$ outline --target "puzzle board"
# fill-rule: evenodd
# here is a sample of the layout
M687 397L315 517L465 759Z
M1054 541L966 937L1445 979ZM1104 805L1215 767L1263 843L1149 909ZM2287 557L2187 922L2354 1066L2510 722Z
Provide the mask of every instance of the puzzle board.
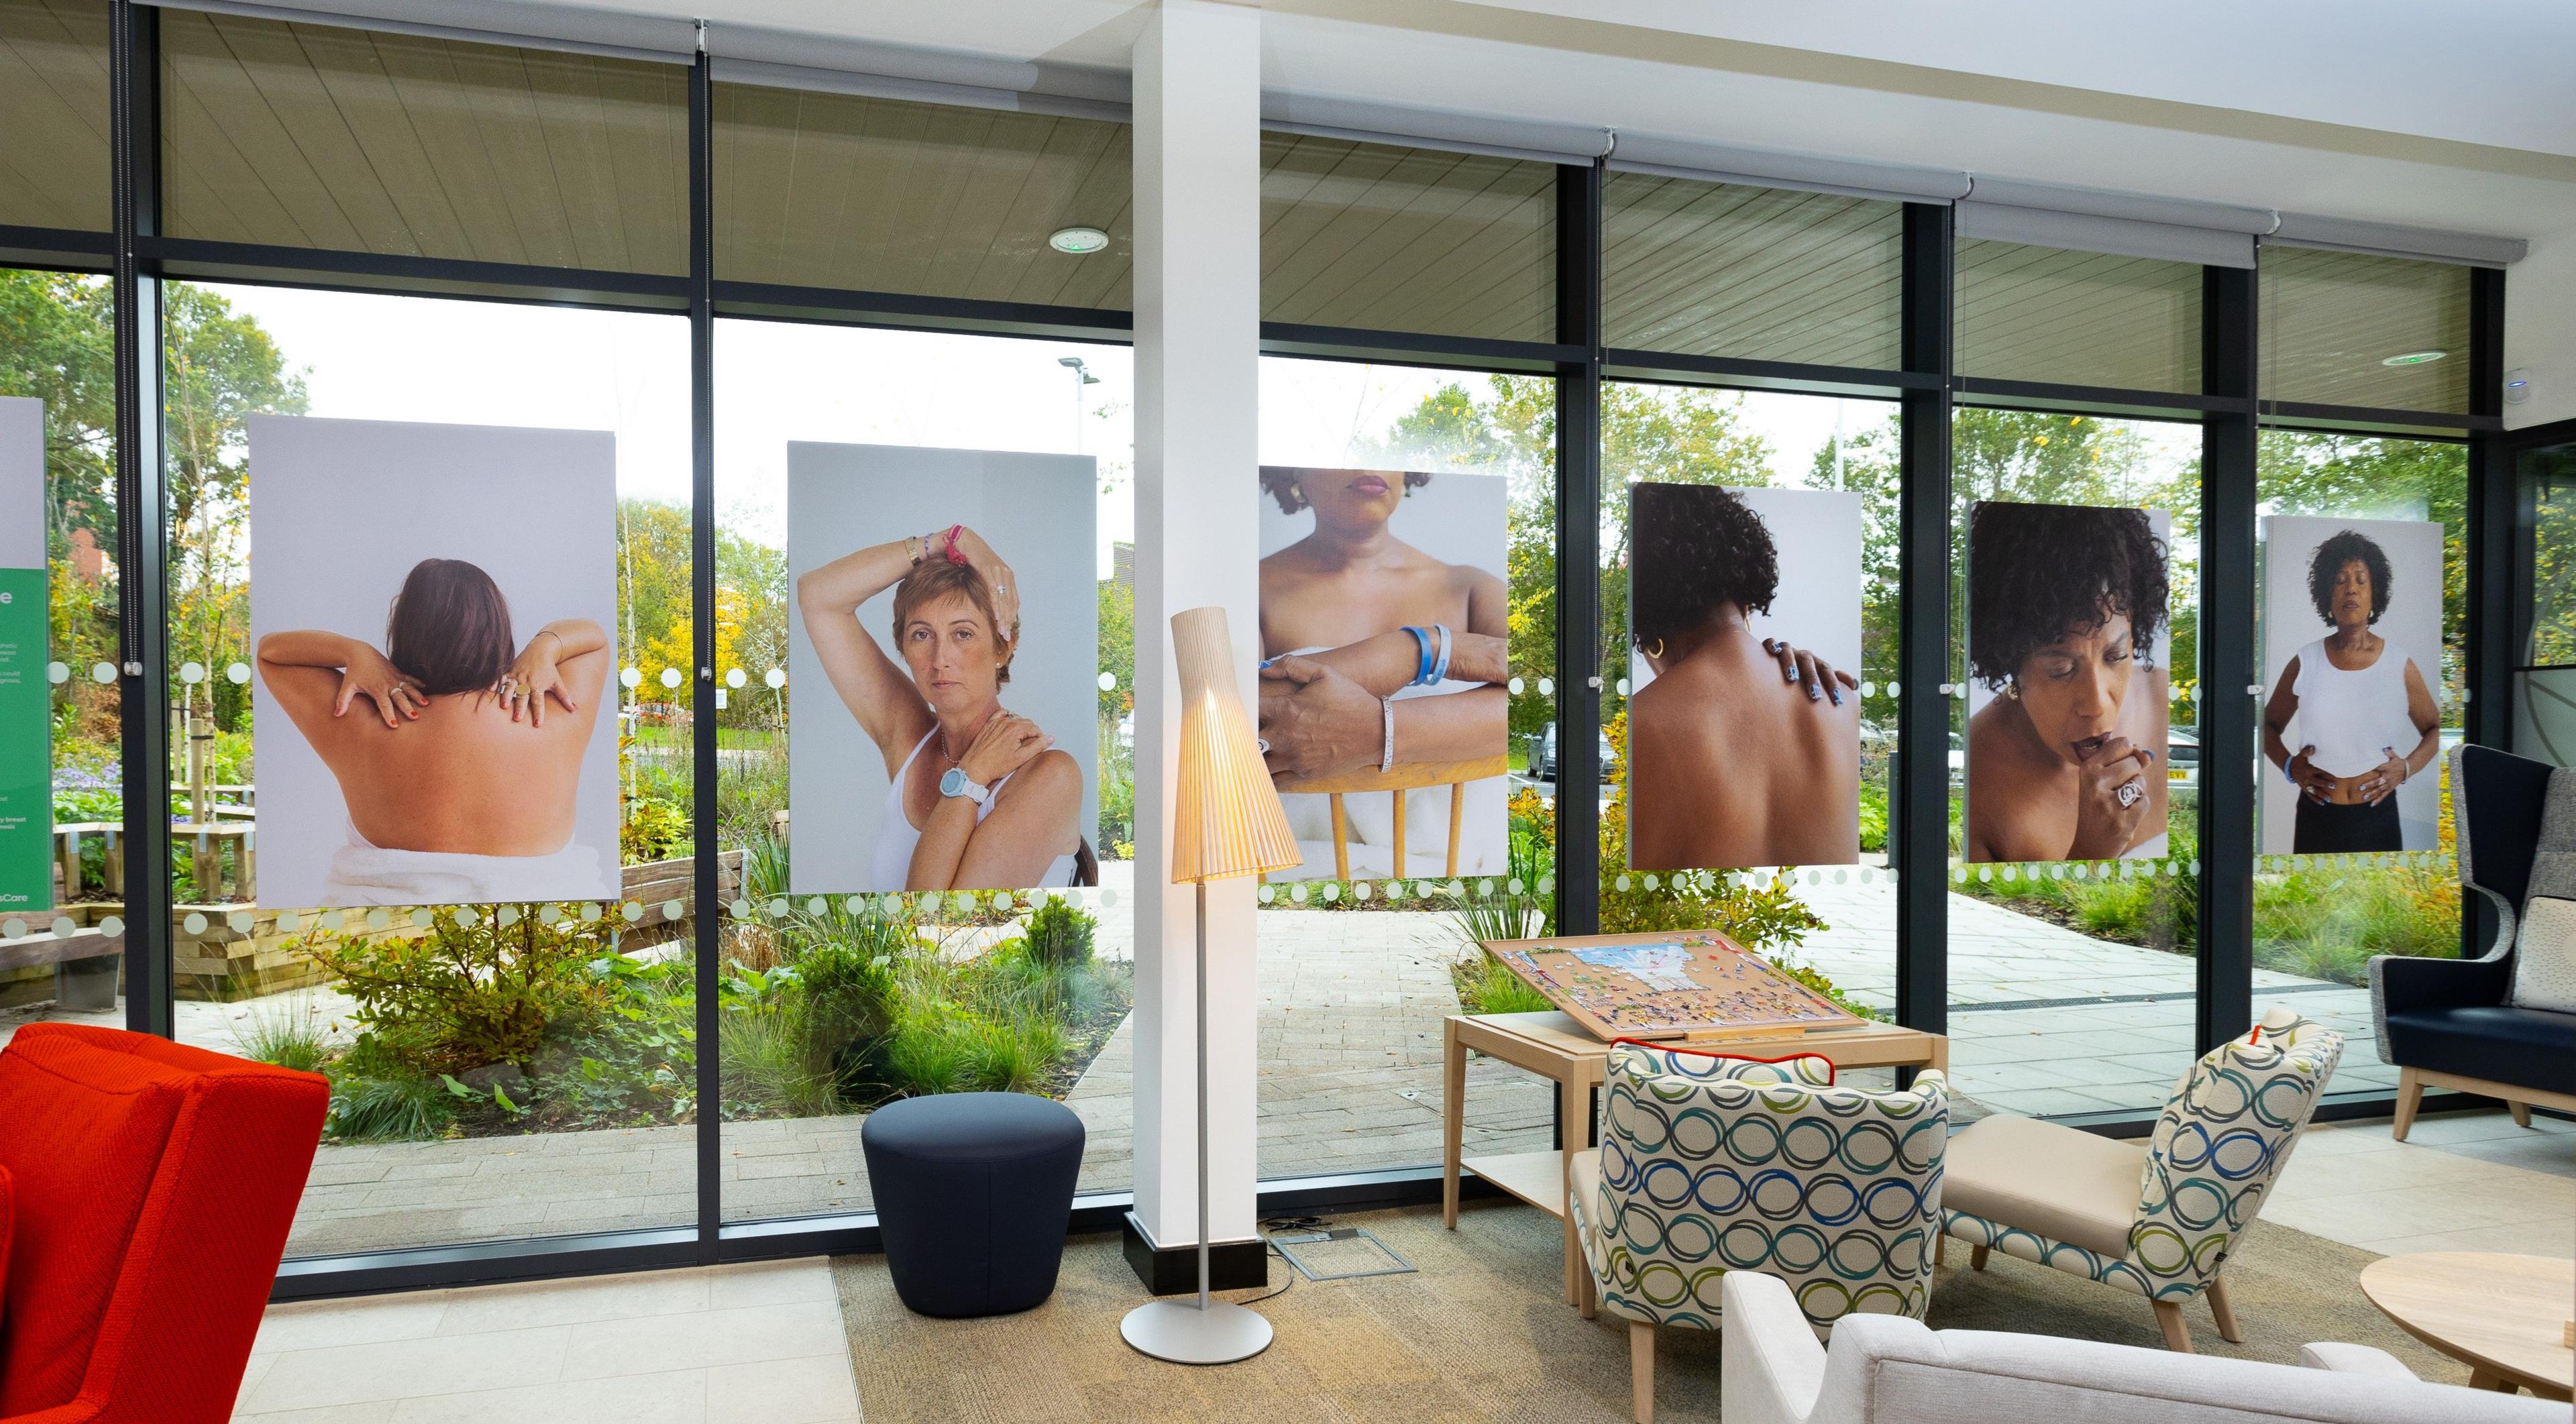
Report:
M1859 1028L1866 1023L1715 931L1485 942L1484 950L1598 1038L1771 1036Z

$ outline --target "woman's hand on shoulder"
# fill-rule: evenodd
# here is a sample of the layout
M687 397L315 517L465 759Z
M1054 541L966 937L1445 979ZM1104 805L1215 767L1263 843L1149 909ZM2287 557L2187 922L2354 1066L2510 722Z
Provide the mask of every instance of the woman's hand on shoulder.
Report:
M384 655L368 645L352 643L334 700L333 716L344 716L357 696L367 696L388 728L398 728L404 718L416 720L429 700L414 679L393 666Z
M543 726L546 699L551 696L567 711L579 711L577 703L561 676L557 660L563 645L560 635L549 631L534 636L493 689L510 711L512 722L521 721L523 713L533 726Z
M1052 747L1054 741L1031 720L1003 710L990 718L978 733L958 763L969 779L987 787L1016 771Z
M1763 643L1764 650L1776 659L1786 682L1802 688L1811 702L1827 702L1839 708L1844 702L1846 691L1857 691L1858 682L1849 674L1838 671L1822 658L1809 651L1796 648L1781 639L1766 638Z

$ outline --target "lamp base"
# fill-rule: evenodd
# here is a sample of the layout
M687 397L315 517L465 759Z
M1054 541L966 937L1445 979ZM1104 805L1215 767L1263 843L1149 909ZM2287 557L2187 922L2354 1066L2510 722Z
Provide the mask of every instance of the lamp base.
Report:
M1195 1365L1218 1365L1246 1359L1265 1350L1273 1340L1272 1324L1262 1315L1243 1306L1212 1301L1204 1311L1193 1301L1154 1301L1132 1310L1122 1319L1121 1335L1130 1346L1149 1356L1170 1362Z

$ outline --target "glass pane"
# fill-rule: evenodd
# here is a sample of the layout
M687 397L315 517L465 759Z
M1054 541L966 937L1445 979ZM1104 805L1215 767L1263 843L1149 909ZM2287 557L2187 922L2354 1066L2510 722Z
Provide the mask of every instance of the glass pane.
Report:
M2367 961L2380 954L2455 956L2460 950L2460 904L2445 752L2462 740L2465 683L2467 447L2460 444L2267 430L2261 436L2257 497L2264 515L2262 641L2266 724L2254 912L2257 1014L2274 999L2344 1030L2347 1046L2335 1089L2392 1088L2396 1071L2378 1062L2370 1014ZM2292 766L2316 773L2324 805L2290 785ZM2370 777L2397 782L2395 793L2375 800Z
M1133 987L1133 372L1127 348L730 319L717 325L719 839L728 878L722 1026L725 1212L734 1221L866 1210L873 1202L859 1140L864 1114L897 1097L979 1089L1040 1093L1069 1103L1088 1127L1079 1191L1119 1191L1132 1183L1129 1008ZM981 771L976 733L998 710L1033 721L1053 745L1023 767ZM1020 604L1004 679L967 663L1007 590ZM638 755L685 795L686 731L647 727ZM1052 759L1073 778L1060 803L1034 820L1005 818L1025 788L1043 798ZM969 780L987 788L998 820L972 819L960 845L945 839ZM937 624L965 651L945 662L923 638ZM952 526L973 578L957 576L945 553Z
M1955 305L1957 370L1969 376L2141 390L2196 392L2201 389L2203 269L2196 265L1971 239L1957 243Z
M688 896L655 861L686 853L687 819L673 821L623 744L637 717L612 674L633 657L644 618L689 584L687 544L642 544L630 531L688 521L687 327L680 317L176 282L167 291L173 827L174 967L181 1041L329 1073L335 1108L287 1248L302 1256L694 1222L694 989ZM493 693L503 677L546 688L546 722ZM331 713L344 668L359 688L344 718Z
M1131 303L1131 127L1112 122L720 83L714 90L715 264L721 279L1122 310ZM1098 247L1068 252L1050 245L1050 236L1069 229L1094 229Z
M16 642L41 629L22 650L24 687L48 688L50 775L32 765L48 743L6 742L0 774L14 793L28 792L31 825L8 833L11 844L0 891L28 893L32 900L0 906L0 938L53 935L63 920L80 933L106 922L112 936L123 913L121 699L114 660L120 655L112 381L112 297L107 278L0 269L0 395L12 409L1 411L0 502L16 520L34 504L42 508L40 539L22 539L23 525L0 535L0 564L16 588L25 588L21 550L41 549L46 593L37 614L0 617L0 639ZM0 1042L24 1022L57 1018L122 1028L121 957L85 955L65 962L60 979L52 961L0 970ZM18 483L30 473L21 462L32 454L43 462L36 491ZM41 800L50 792L50 832Z
M1606 346L1848 367L1894 368L1900 362L1903 205L1860 198L1614 172L1605 179L1603 313Z
M2519 460L2523 499L2522 557L2530 570L2530 606L2517 612L2523 631L2516 662L2524 666L2551 667L2576 666L2576 445L2562 445L2522 453Z
M170 9L163 17L165 228L171 236L570 268L684 275L688 266L685 67Z
M1601 855L1603 933L1715 928L1868 1016L1893 1017L1896 887L1887 859L1888 780L1896 736L1898 412L1891 402L1610 383L1603 400L1604 552L1601 586L1607 784ZM1783 676L1772 638L1827 663L1817 697Z
M2265 246L2261 252L2260 383L2265 399L2391 409L2462 412L2468 409L2470 269L2456 265L2284 246Z
M1953 833L1948 986L1953 1087L1984 1110L2040 1115L2157 1108L2193 1057L2197 886L2197 533L2201 436L2199 426L1962 407L1954 416L1952 547L1954 628L1951 768ZM2119 754L2114 735L2137 748L2129 781L2143 796L2087 816L2083 758ZM2147 613L2163 593L2164 627ZM2114 566L2132 571L2114 582L2099 572Z
M0 0L0 132L10 139L0 154L0 224L105 231L111 226L110 100L108 62L110 9L98 0Z
M1262 316L1265 321L1525 341L1555 339L1555 167L1548 164L1269 132L1262 141Z
M1484 966L1475 942L1539 932L1554 891L1554 785L1534 779L1529 763L1554 715L1553 380L1268 357L1262 360L1261 482L1244 490L1261 507L1263 657L1305 654L1339 670L1352 645L1419 625L1449 626L1454 639L1501 636L1506 677L1449 675L1418 687L1350 675L1395 706L1395 775L1379 779L1379 747L1335 763L1309 747L1310 777L1365 775L1376 787L1335 796L1280 779L1305 864L1267 877L1258 893L1259 1174L1276 1179L1435 1163L1441 1159L1441 1020L1450 1013L1527 1008ZM1468 1068L1467 1153L1547 1149L1552 1097L1537 1079L1482 1061ZM1274 705L1262 714L1275 753L1287 754L1289 716ZM1451 781L1452 756L1485 764ZM1451 751L1415 751L1444 735Z

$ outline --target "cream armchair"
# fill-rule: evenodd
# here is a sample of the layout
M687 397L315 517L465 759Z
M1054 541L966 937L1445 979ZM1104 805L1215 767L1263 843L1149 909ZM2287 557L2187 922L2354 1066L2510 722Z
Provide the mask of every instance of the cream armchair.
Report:
M2298 1366L2209 1357L2185 1357L2137 1347L2014 1333L1930 1329L1917 1320L1882 1316L1848 1317L1821 1346L1785 1282L1739 1269L1722 1280L1721 1415L1726 1424L1923 1424L1927 1421L1973 1421L1977 1424L2070 1424L2074 1421L2116 1421L2120 1424L2254 1424L2275 1420L2320 1424L2567 1424L2567 1405L2417 1380L2397 1359L2375 1348L2348 1344L2309 1344Z
M1629 1321L1635 1418L1652 1421L1655 1328L1718 1329L1721 1279L1744 1268L1772 1272L1789 1280L1801 1317L1818 1334L1855 1311L1921 1316L1929 1301L1948 1116L1943 1075L1923 1072L1909 1092L1886 1093L1832 1085L1832 1064L1814 1054L1770 1062L1621 1043L1609 1053L1601 1147L1570 1159L1568 1201L1588 1267L1581 1306L1587 1319L1603 1306Z
M2192 1345L2180 1304L2205 1293L2223 1339L2242 1338L2220 1273L2240 1233L2253 1221L2336 1067L2344 1043L2340 1034L2276 1006L2256 1029L2200 1058L2173 1092L2145 1143L2113 1140L2057 1124L2017 1117L1987 1117L1948 1142L1943 1218L1945 1234L1970 1243L1972 1269L1984 1269L1992 1249L2131 1291L2150 1301L2169 1349L2188 1353Z

